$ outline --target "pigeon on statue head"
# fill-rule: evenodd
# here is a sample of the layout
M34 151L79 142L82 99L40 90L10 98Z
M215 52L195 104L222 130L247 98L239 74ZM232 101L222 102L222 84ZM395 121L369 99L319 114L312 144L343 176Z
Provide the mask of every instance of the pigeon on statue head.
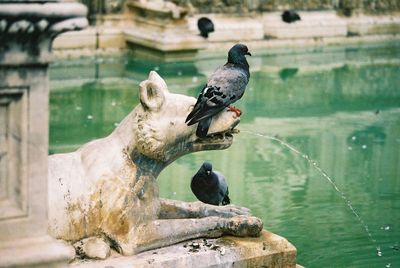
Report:
M246 55L252 56L245 44L236 44L229 50L227 63L214 71L209 78L207 84L201 92L193 109L187 117L185 122L189 125L198 124L196 135L201 138L206 137L213 117L228 107L231 111L235 112L237 116L241 116L241 111L234 107L230 107L228 106L240 99L243 95L250 78L249 65L246 58Z

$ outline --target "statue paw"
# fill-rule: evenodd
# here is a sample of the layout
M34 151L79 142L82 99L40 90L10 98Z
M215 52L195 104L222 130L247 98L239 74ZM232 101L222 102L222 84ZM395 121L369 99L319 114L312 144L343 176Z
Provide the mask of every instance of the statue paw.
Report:
M228 205L224 206L211 206L211 208L209 208L209 215L206 216L218 216L222 217L227 218L238 216L250 216L250 209L243 207L235 205Z
M110 255L110 248L109 243L105 242L103 238L95 237L89 237L74 243L74 247L78 256L78 257L82 258L97 259L105 259L109 257Z
M260 219L256 217L240 216L235 216L237 217L232 217L228 222L226 231L230 234L235 235L233 236L248 237L255 237L259 236L263 228L263 223Z

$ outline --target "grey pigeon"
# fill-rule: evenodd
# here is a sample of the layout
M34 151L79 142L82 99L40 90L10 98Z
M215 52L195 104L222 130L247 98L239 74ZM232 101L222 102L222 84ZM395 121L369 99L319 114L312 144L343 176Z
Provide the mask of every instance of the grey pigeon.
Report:
M198 171L193 177L191 181L191 187L192 191L197 198L201 201L208 204L217 205L225 205L230 204L230 201L228 187L224 176L220 172L216 171L212 171L212 164L208 162L204 162Z
M208 18L207 17L203 17L198 20L197 25L200 32L200 35L205 38L208 38L208 34L211 32L214 32L214 25L212 21Z
M231 104L235 102L242 97L250 77L249 66L245 55L251 55L246 45L240 44L236 44L228 51L228 60L226 64L216 69L212 75L210 76L206 86L202 90L193 109L187 117L185 121L189 126L199 122L196 132L196 135L201 138L207 137L206 136L213 117ZM241 112L238 108L230 107L230 110L234 111L240 116Z
M298 13L293 10L287 10L283 12L281 16L283 21L287 23L291 23L296 21L301 20L301 19Z

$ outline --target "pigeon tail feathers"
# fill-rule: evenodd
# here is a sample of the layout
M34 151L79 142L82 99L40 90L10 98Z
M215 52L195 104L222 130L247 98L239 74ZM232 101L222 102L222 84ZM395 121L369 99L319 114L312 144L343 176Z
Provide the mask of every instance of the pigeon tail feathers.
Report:
M205 138L207 135L212 119L212 117L209 117L203 120L199 121L199 123L196 130L196 135L200 138Z
M231 203L230 199L228 195L229 193L227 188L227 190L226 195L224 197L222 201L222 205L229 205Z

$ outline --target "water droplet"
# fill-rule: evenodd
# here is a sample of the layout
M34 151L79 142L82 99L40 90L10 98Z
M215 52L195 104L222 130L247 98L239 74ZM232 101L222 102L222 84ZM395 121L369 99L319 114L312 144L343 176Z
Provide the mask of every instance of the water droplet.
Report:
M113 124L115 125L114 126L116 127L120 124L117 122Z
M198 81L198 77L197 76L193 76L192 79L192 83L196 83Z
M384 229L385 230L387 231L390 230L390 226L385 226Z
M173 191L173 195L176 195L178 193L174 192Z
M114 106L116 106L116 101L112 101L111 105Z
M350 146L349 145L348 150L352 150L352 147Z
M391 263L389 263L387 264L386 265L387 268L391 267Z
M88 115L87 118L87 119L92 120L93 118L93 116L92 115Z
M157 66L155 66L154 69L155 71L159 71L160 68Z
M356 140L356 136L352 136L352 138L351 138L353 141Z
M82 110L82 107L78 106L76 106L75 109L78 110Z
M363 146L362 144L362 149L366 149L367 147L368 146L364 144Z
M380 247L378 247L376 248L377 252L377 256L381 257L382 255L382 253Z
M177 75L180 76L182 76L182 71L178 71Z

